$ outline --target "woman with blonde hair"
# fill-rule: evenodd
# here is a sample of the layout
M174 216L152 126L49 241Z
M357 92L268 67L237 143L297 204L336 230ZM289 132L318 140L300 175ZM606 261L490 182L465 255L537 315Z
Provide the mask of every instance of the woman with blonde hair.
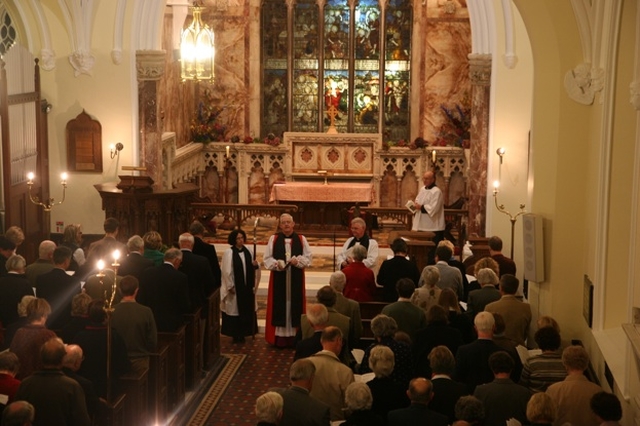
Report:
M526 407L526 416L529 421L531 426L552 426L556 418L557 406L551 397L543 392L539 392L532 395Z
M144 245L144 252L143 257L150 259L154 262L155 266L162 265L164 261L164 257L162 237L158 232L154 231L150 231L145 233L143 237Z
M73 271L77 271L79 267L83 265L86 262L84 250L81 248L82 238L81 224L70 224L64 228L62 241L60 245L68 247L72 251L71 263L68 270Z
M389 347L383 345L379 345L374 347L371 351L368 363L370 368L375 375L374 379L370 380L367 384L371 392L373 399L371 410L380 415L386 421L388 412L392 410L407 407L410 402L406 395L406 389L395 381L390 377L395 367L395 356L393 352Z
M13 338L9 349L16 354L20 360L20 371L16 377L21 380L30 375L35 371L42 368L42 364L40 358L40 349L43 344L50 339L57 337L54 332L46 328L46 322L48 317L51 313L51 308L48 302L42 298L33 298L27 306L27 318L28 324L18 330Z
M429 265L424 268L421 274L419 282L423 283L422 287L416 289L411 298L411 302L422 309L426 314L430 307L437 304L442 290L436 286L440 279L440 273L437 267L432 265Z

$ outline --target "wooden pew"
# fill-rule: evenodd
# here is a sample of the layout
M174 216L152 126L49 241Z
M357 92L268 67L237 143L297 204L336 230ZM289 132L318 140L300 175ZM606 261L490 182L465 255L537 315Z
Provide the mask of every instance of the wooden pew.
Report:
M149 378L148 406L151 417L155 420L154 424L163 424L168 414L168 382L169 360L170 345L163 341L162 344L159 344L156 352L150 355Z
M182 326L176 333L158 332L158 346L167 345L168 347L168 380L168 412L172 411L179 406L184 401L185 394L185 326Z
M126 396L125 413L125 417L128 425L142 425L147 421L148 415L148 369L140 373L133 372L125 374L119 378Z
M202 368L202 358L201 329L200 316L201 308L198 308L195 312L184 315L185 321L185 381L186 389L191 389L198 384L201 376Z
M206 325L204 344L204 364L203 368L208 370L212 368L220 356L220 290L216 289L207 299L208 307L208 315Z
M372 343L375 341L373 334L371 331L371 321L376 315L380 314L383 308L389 304L385 302L359 302L362 322L363 326L363 334L360 340L360 348L365 349Z
M112 400L107 402L101 402L95 417L92 422L92 426L125 426L129 424L126 420L125 414L126 396L125 394L120 394L112 398Z

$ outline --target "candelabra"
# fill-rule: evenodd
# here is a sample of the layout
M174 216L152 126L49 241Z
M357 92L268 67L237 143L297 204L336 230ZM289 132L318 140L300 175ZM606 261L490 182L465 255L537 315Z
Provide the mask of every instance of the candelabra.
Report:
M106 303L104 309L106 314L107 330L107 363L106 367L107 389L107 400L110 401L112 388L112 365L112 350L113 352L112 341L113 334L111 324L112 314L114 310L113 305L117 289L117 271L119 266L120 250L115 250L112 255L114 260L111 266L112 266L114 273L113 280L111 286L111 291L110 295L107 293L107 289L104 289L104 298ZM104 288L104 278L106 275L104 272L104 260L99 260L97 265L99 272L97 275L100 279L101 288Z
M42 202L37 195L35 197L32 193L32 189L34 182L35 174L30 171L27 175L27 182L29 197L31 202L36 205L42 206L45 212L49 212L56 206L62 204L65 200L67 184L67 173L61 173L61 184L63 188L62 195L62 200L58 202L52 197Z
M499 180L494 182L494 188L493 192L494 202L497 210L502 213L508 216L510 220L511 224L511 237L510 256L512 260L514 256L514 239L515 225L518 217L526 213L525 208L525 204L521 203L519 206L520 211L513 216L509 211L505 209L504 205L498 203L498 189L500 185L501 174L501 170L503 162L503 158L506 152L506 151L503 147L499 147L496 152L500 159L499 168Z

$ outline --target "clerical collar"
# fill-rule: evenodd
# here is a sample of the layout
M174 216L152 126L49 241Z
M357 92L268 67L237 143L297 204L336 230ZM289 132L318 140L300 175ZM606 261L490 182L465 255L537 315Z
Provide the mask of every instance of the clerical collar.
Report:
M435 182L430 185L428 186L425 186L425 189L429 190L435 187L436 186Z

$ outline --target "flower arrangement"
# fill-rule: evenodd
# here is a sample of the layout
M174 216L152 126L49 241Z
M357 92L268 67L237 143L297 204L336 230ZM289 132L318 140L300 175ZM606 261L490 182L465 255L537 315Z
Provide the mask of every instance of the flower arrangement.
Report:
M449 108L444 105L440 107L446 117L446 121L440 128L432 145L437 146L455 146L465 148L469 148L470 137L471 115L470 108L463 101L463 104L455 104L454 107Z
M200 101L195 116L192 120L190 125L191 137L193 141L206 143L207 142L224 141L225 139L226 127L218 123L218 119L224 108L216 108L210 104L205 104Z
M271 146L276 146L280 145L281 141L281 139L273 134L274 133L270 133L264 138L263 143L267 144Z
M421 137L417 137L413 142L407 142L404 138L397 141L384 141L382 145L383 150L389 150L392 146L399 147L407 147L412 150L420 149L428 146L428 142Z

